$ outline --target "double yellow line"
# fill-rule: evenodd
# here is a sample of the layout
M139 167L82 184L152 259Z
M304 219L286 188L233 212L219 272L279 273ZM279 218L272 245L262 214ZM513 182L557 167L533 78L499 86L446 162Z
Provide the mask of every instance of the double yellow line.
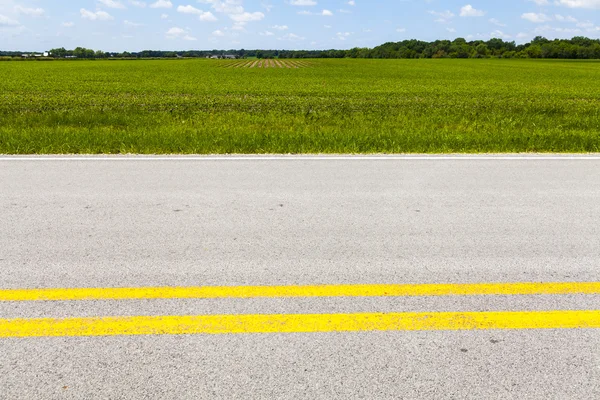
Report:
M429 296L534 295L600 294L600 282L571 282L569 283L495 283L473 284L380 284L358 285L318 285L296 286L232 286L210 287L155 287L133 288L77 288L0 290L0 301L63 301L86 300L124 300L147 299L211 299L234 298L276 298L299 297L394 297Z
M318 314L237 315L159 316L68 318L0 319L0 337L84 336L183 334L283 333L300 332L459 330L505 329L557 329L600 328L600 310L570 311L453 312ZM94 288L34 289L0 290L0 302L165 299L283 298L300 297L384 297L439 296L532 295L600 295L600 282L576 283L504 283L482 284L352 285L202 287Z

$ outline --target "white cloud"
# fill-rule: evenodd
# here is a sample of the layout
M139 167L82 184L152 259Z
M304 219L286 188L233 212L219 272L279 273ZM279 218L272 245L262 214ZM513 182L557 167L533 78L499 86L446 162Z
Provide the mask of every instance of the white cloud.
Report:
M303 10L296 13L299 15L316 16L325 16L329 17L334 15L335 14L331 11L327 9L324 9L320 12L312 12L307 10Z
M179 36L184 34L185 32L186 31L181 28L177 27L172 27L166 32L167 36Z
M212 35L216 37L221 37L225 36L225 33L223 31L219 30L216 30L212 32Z
M18 26L19 24L19 22L4 15L0 14L0 26Z
M289 33L280 38L279 39L279 40L296 41L301 41L305 40L305 38L293 33Z
M406 32L406 28L398 28L397 27L396 32L402 33Z
M558 14L557 14L553 17L557 20L556 21L564 22L577 23L578 21L577 19L571 16L565 16Z
M521 15L521 18L529 21L535 23L540 23L547 22L552 20L552 18L542 13L525 13Z
M86 19L92 20L93 21L97 20L101 21L112 20L114 19L111 15L104 11L98 11L94 12L81 8L80 11L81 18Z
M190 14L197 15L199 20L208 22L217 21L217 18L210 12L206 12L202 10L196 8L190 5L186 5L188 6L178 6L177 8L177 12L188 14Z
M442 20L448 20L453 18L454 16L455 18L455 14L448 10L446 10L441 12L433 11L428 11L429 14L439 17Z
M203 13L203 11L194 7L191 5L187 5L185 6L178 6L177 8L177 12L189 14L195 14L199 15Z
M575 29L569 28L555 27L548 25L544 25L536 28L535 33L539 35L546 35L550 32L557 34L559 34L559 36L563 36L568 37L577 34L577 35L582 33L582 30L577 28Z
M137 27L144 26L144 24L138 23L133 22L128 20L125 20L123 21L124 25L131 27Z
M571 8L597 9L600 9L600 0L556 0L555 3Z
M233 20L237 22L247 22L258 21L262 20L265 16L264 13L260 12L254 12L252 13L248 12L244 12L240 14L230 14L229 17Z
M507 25L502 23L498 20L494 18L492 18L488 20L490 21L489 22L500 27L506 27Z
M351 11L358 16L363 12L370 12L366 7L374 7L378 2L361 2L357 5L355 0L177 0L90 0L68 3L72 5L80 4L80 15L60 14L62 2L38 0L0 0L0 42L24 48L40 43L62 46L61 41L68 37L82 40L93 39L101 46L113 37L120 38L121 34L135 32L134 27L145 24L147 31L144 35L136 35L136 46L144 46L157 34L164 40L166 30L173 26L182 28L185 32L177 37L183 43L184 38L197 36L199 41L207 39L217 27L228 40L237 37L245 48L260 39L272 40L293 32L306 37L304 45L316 40L325 48L339 46L344 37L349 46L377 45L385 31L396 36L419 36L429 32L426 23L413 28L407 21L435 22L436 30L442 39L458 32L462 36L472 32L475 37L489 36L493 30L498 37L505 37L509 34L517 41L517 32L526 32L529 38L536 36L536 27L540 32L561 33L555 37L566 37L568 32L577 33L594 38L600 37L600 22L596 14L600 9L600 0L516 0L506 3L508 9L497 13L485 1L467 0L455 3L430 0L395 0L407 5L420 3L421 7L406 9L396 18L380 7L372 16L372 23L356 28L342 23L342 10ZM11 42L11 32L22 27L27 34ZM198 25L206 25L217 19L221 21L202 33ZM99 30L97 25L109 25L118 30L113 32ZM477 25L471 28L458 24L470 20ZM368 26L379 35L364 33ZM344 36L346 30L356 33L349 37ZM308 15L306 19L301 18L298 12ZM292 49L295 43L285 42ZM299 40L291 36L284 40ZM285 19L278 17L289 13Z
M20 6L15 6L15 11L19 14L21 14L31 16L41 16L45 14L45 13L44 9L40 8L28 8Z
M172 8L173 5L171 1L167 0L159 0L154 3L150 4L150 8Z
M290 5L295 6L312 6L317 5L317 2L313 0L290 0Z
M237 32L245 31L245 24L252 22L260 21L265 18L265 14L261 12L247 12L242 5L244 0L196 0L200 3L210 5L214 12L224 14L231 20L234 22L229 32L227 28L213 32L213 36L220 36L219 32L226 36L236 37L240 34ZM202 20L216 20L215 16L206 14L204 18L199 18ZM267 10L267 12L271 10L272 6L261 1L261 6Z
M460 16L463 17L480 17L485 15L485 12L481 10L475 9L472 5L468 4L464 6L463 6L460 11Z
M208 22L213 22L218 20L215 15L208 11L203 13L197 18L201 21Z
M596 27L595 26L595 24L590 21L586 21L582 22L578 22L576 26L580 28L585 28L587 29Z
M177 27L171 27L166 33L167 40L168 39L181 39L191 41L193 41L198 40L194 37L190 36L188 32L185 30L181 28Z
M244 9L242 5L242 0L198 0L199 3L207 4L211 5L214 10L219 13L232 14L239 14L244 13Z
M265 8L267 12L271 12L271 10L274 6L265 2L266 1L261 1L261 7Z
M507 39L511 38L511 36L499 30L494 30L490 35L490 37L495 38Z
M107 7L117 9L124 9L126 8L123 4L118 1L112 0L97 0L101 3Z

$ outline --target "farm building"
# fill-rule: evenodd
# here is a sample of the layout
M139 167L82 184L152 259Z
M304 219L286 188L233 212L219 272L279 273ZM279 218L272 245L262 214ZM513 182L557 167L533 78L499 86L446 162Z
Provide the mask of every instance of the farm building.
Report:
M235 59L239 58L235 55L229 55L225 54L227 55L213 55L209 57L212 59Z

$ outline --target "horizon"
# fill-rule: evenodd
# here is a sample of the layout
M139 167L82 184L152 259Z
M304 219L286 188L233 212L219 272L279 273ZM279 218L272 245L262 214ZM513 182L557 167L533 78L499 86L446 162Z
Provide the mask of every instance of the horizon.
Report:
M589 11L600 9L600 0L510 0L497 5L482 1L392 0L367 1L361 0L156 0L82 0L68 4L37 0L0 0L0 39L7 44L3 51L46 51L53 48L71 48L82 47L109 52L139 52L145 50L168 51L255 49L292 50L345 50L356 47L372 48L387 42L396 42L413 38L424 41L464 39L468 41L491 39L495 37L520 44L529 42L536 36L543 36L551 40L584 36L594 39L600 38L600 27L596 23L598 17Z
M242 51L249 52L261 51L268 52L284 52L288 51L293 52L315 52L342 51L349 51L353 48L344 49L340 48L322 49L309 49L311 48L291 50L279 48L250 48L246 49L242 48L232 48L228 49L224 48L219 49L215 48L211 49L192 49L168 49L164 50L152 49L144 49L129 51L105 51L107 53L116 54L125 52L134 54L141 53L145 51L156 52L170 52L174 53L195 52L201 52L205 53L214 52L238 52ZM38 50L19 49L21 50L5 50L0 47L0 52L9 53L17 53L21 52L28 53L42 53L57 49L63 48L68 51L73 51L75 48L66 48L62 46L50 49ZM541 37L551 42L557 40L572 40L576 37L568 38L549 38ZM391 43L398 43L402 41L397 42L392 42L380 43L379 45L367 48L370 50ZM450 42L460 39L467 39L458 37L453 39L438 39L435 41L441 41L446 40ZM524 43L518 43L516 46L532 44L532 40ZM474 43L482 39L474 39L470 41L468 39L466 43ZM403 39L403 41L409 41L415 40L419 42L419 39L410 38L412 39ZM600 41L600 38L586 38L588 39ZM507 43L513 42L509 40L499 39ZM103 49L87 49L97 51L104 51ZM426 43L433 43L434 41Z

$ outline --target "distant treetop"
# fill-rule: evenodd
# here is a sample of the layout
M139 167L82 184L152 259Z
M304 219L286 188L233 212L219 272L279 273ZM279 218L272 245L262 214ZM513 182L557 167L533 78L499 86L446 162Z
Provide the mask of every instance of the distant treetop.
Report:
M518 45L513 41L508 42L498 38L493 38L486 41L481 40L469 41L463 38L452 40L440 40L428 42L413 39L396 42L389 42L373 48L354 48L346 50L266 50L262 49L250 50L204 50L170 51L148 50L137 52L104 52L78 47L72 50L61 48L49 50L50 56L56 58L79 58L88 59L121 58L220 58L224 56L240 58L361 58L388 59L443 58L517 58L572 59L600 59L600 39L592 39L580 36L569 39L557 39L551 40L538 36L528 43ZM0 52L0 56L20 57L24 52Z

